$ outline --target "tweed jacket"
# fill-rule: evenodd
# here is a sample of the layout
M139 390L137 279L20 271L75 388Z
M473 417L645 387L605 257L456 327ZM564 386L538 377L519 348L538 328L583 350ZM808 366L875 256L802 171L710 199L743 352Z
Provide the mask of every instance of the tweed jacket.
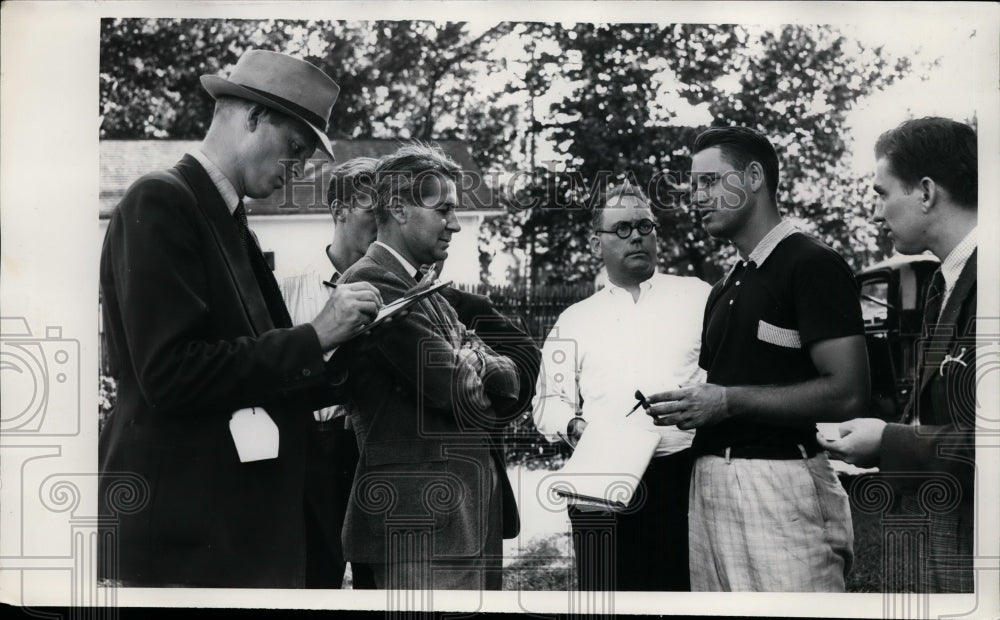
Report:
M971 576L975 480L976 372L977 253L973 252L961 273L936 325L928 327L918 349L915 386L902 424L888 424L883 432L880 467L906 499L904 506L928 520L932 554L951 557L950 561L940 564L930 563L930 572L921 590L936 591L971 591Z
M407 317L376 329L370 336L359 337L345 353L352 359L346 388L360 455L343 530L344 557L352 562L389 563L400 539L414 534L426 543L421 549L422 558L468 557L480 553L487 537L486 505L494 484L499 484L503 499L504 537L515 537L519 527L516 506L503 464L497 461L492 435L501 428L503 412L516 405L519 387L514 364L486 347L491 369L480 377L470 365L457 359L456 351L464 341L477 338L466 331L447 302L437 292L415 305ZM385 248L373 243L365 256L343 274L340 282L368 281L379 290L385 303L396 300L417 283Z

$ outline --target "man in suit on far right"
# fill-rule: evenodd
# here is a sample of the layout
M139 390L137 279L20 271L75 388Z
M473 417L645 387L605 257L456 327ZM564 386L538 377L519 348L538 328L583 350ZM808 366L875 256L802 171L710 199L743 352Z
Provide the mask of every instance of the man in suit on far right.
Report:
M875 146L877 164L874 188L880 199L873 219L886 230L897 251L903 254L933 253L942 262L930 286L925 304L923 334L915 368L914 387L901 424L862 417L839 425L840 438L832 441L819 437L822 446L836 458L865 467L877 466L901 494L901 510L927 519L927 544L917 565L923 567L914 576L886 575L888 590L902 588L925 592L972 592L976 405L976 346L975 317L977 305L977 135L970 126L943 118L925 118L908 121L882 135ZM916 578L916 583L899 583Z

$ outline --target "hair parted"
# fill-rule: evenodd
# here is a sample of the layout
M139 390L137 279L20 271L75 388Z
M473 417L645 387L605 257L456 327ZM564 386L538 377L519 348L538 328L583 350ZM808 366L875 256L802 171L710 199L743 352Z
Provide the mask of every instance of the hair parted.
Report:
M610 206L612 208L619 207L623 198L628 197L632 197L642 202L644 206L649 207L649 199L639 186L627 181L617 186L610 188L606 188L598 194L596 201L592 203L591 214L591 224L594 231L600 230L603 225L603 211Z
M438 146L415 141L403 145L394 152L381 158L375 167L374 174L374 210L377 223L381 224L389 220L389 208L393 200L400 198L412 203L417 203L421 197L419 193L421 183L432 175L457 181L462 171L461 167Z
M772 196L776 196L779 177L779 159L773 144L760 132L749 127L734 126L730 127L713 127L703 132L696 137L692 150L692 155L712 147L718 147L731 165L738 170L744 170L753 161L757 161L763 168L765 181Z
M328 203L331 208L336 207L338 202L350 205L356 195L363 193L374 199L374 173L378 160L370 157L356 157L339 164L333 169L327 193Z
M962 206L976 208L978 201L978 179L977 134L969 125L941 117L926 117L907 121L881 135L875 145L876 158L887 158L892 173L910 190L925 177L931 178L939 185L945 188L954 201Z

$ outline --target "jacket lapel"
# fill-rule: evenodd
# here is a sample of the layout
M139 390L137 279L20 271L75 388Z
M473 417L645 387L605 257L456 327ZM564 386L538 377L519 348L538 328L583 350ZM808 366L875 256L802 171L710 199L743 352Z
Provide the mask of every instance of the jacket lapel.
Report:
M963 330L968 326L959 324L963 308L966 300L977 283L977 250L974 250L965 265L949 297L937 323L929 335L934 345L934 349L941 351L950 351L955 340L964 336L959 330ZM933 364L928 364L924 366L918 393L922 392L937 371L939 367Z
M410 288L416 285L416 281L413 276L410 276L399 260L386 249L378 244L374 243L369 246L366 254L369 258L389 272L401 279L406 287Z
M197 160L188 154L174 167L183 177L196 196L198 205L208 223L223 258L238 291L248 320L256 336L274 328L269 312L246 252L241 241L231 213L208 174Z
M458 319L448 302L437 292L421 300L415 305L422 307L438 331L455 345L459 344L461 331L457 327ZM369 248L366 255L389 272L395 275L402 280L407 290L414 287L417 283L414 277L409 275L398 259L382 246L373 243ZM390 300L384 300L387 304Z

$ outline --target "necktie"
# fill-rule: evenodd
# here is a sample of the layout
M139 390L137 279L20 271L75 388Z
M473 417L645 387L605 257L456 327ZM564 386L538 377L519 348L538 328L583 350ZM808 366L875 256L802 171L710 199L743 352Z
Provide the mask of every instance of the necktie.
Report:
M925 329L931 331L938 321L942 306L943 298L945 290L945 281L941 270L939 267L933 275L924 306L923 320Z
M414 275L415 281L419 283L433 265L422 265L417 271Z
M249 252L248 240L249 234L248 221L247 219L245 206L242 200L240 200L233 214L234 219L236 220L238 232L239 232L241 241L245 249Z
M918 351L918 362L915 375L916 382L909 401L905 409L901 422L905 424L918 425L920 413L918 406L921 397L923 381L928 372L934 372L939 366L946 351L942 351L931 345L933 338L928 338L924 343L922 349ZM941 310L945 286L944 278L940 268L934 272L924 303L922 332L926 335L932 337L936 328Z

